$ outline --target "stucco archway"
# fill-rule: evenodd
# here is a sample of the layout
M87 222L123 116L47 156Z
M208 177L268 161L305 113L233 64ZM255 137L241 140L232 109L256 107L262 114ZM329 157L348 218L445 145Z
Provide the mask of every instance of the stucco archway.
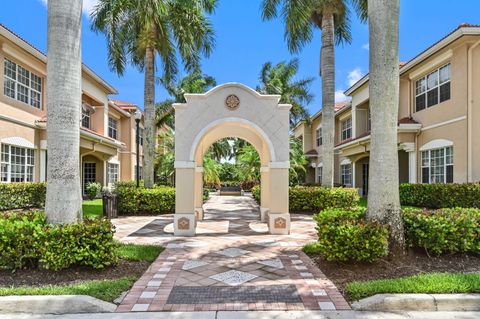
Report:
M197 222L203 218L202 200L203 178L203 157L210 145L221 138L230 137L239 137L251 143L257 150L261 159L261 219L269 224L270 234L288 234L290 226L288 203L289 136L289 112L291 105L279 104L280 95L262 95L248 87L237 83L228 83L216 87L204 94L185 94L187 103L175 104L175 159L176 181L176 209L174 221L175 235L186 236L194 236Z

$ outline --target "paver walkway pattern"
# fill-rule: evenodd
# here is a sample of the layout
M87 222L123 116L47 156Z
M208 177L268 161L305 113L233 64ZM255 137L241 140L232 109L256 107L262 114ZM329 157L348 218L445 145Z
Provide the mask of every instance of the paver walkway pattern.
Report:
M134 285L117 308L117 312L140 311L205 311L228 310L343 310L351 308L334 285L300 249L303 245L316 239L314 224L311 216L297 214L292 216L291 235L268 235L267 224L259 222L259 207L251 197L213 196L204 204L205 216L203 221L198 222L196 237L173 237L172 214L152 217L128 217L114 220L117 230L116 238L123 242L147 243L161 244L166 248L138 281Z

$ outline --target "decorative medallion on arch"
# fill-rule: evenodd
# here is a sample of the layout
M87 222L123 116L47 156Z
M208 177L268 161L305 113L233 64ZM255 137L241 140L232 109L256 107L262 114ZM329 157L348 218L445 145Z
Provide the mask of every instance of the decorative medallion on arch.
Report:
M279 104L280 95L263 95L246 86L236 83L228 83L216 87L203 94L185 94L186 103L174 103L176 129L175 138L176 200L175 225L180 228L180 219L187 217L191 221L190 216L195 216L195 211L202 207L203 171L203 157L210 146L219 139L230 137L237 137L245 140L254 146L260 156L262 167L267 168L261 171L261 209L270 211L268 219L270 233L283 234L289 233L288 194L289 144L289 112L291 105ZM188 226L190 236L195 235L195 227L199 218L192 217L195 222ZM276 226L277 222L272 218L277 218L281 225ZM178 234L186 235L184 230Z

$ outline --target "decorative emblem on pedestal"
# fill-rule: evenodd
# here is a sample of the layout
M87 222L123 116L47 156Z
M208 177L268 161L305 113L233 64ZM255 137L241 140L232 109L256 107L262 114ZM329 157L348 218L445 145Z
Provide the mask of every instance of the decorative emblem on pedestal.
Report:
M240 100L237 95L231 94L230 96L229 94L225 100L225 106L230 110L234 110L238 108L240 104Z
M188 230L190 225L190 222L188 218L184 217L178 219L177 225L178 223L178 229L183 230Z
M274 228L279 229L285 229L286 227L286 219L282 217L277 217L279 218L275 218L274 223Z

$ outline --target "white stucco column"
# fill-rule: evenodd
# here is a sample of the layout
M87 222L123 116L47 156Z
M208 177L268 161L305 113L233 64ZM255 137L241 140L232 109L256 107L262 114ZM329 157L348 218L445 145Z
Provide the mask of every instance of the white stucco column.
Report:
M270 174L269 176L270 168L267 166L263 166L260 168L261 178L261 187L260 202L261 200L260 207L260 219L263 223L267 221L267 217L270 206Z
M356 162L352 161L351 163L352 175L352 187L355 188L356 188Z
M45 182L47 177L46 174L47 150L47 140L41 140L40 143L40 155L39 159L40 177L40 182ZM79 171L82 172L82 170Z
M196 220L194 203L195 199L195 162L191 161L180 162L176 160L175 167L176 177L175 175L176 185L175 211L174 220L174 236L194 236L195 232Z
M404 151L408 153L408 163L409 183L417 183L417 154L416 147L415 143L411 142L409 143L403 143L400 145Z
M195 169L195 213L197 220L203 220L203 175L204 169L200 166L196 166Z
M286 235L290 233L289 195L289 162L270 162L270 185L269 189L271 198L268 216L268 223L270 234Z

